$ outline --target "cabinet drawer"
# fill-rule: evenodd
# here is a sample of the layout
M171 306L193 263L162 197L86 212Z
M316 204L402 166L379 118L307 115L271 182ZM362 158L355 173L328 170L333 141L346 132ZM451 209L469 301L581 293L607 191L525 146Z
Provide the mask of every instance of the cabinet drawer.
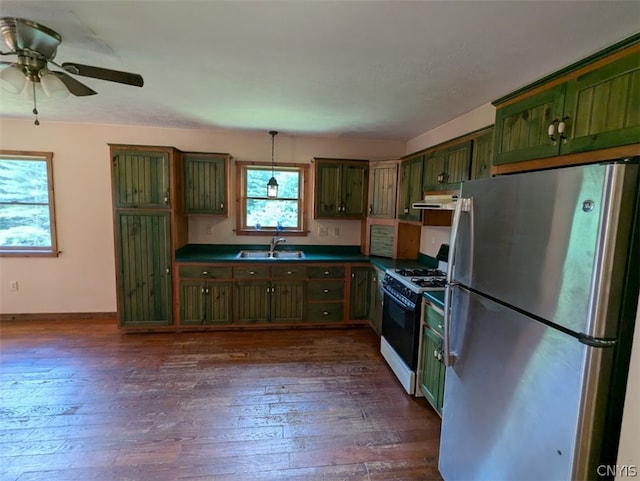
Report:
M221 267L203 264L204 265L179 265L179 277L184 278L218 279L230 279L232 276L232 271L231 267Z
M393 255L394 233L394 227L390 226L372 225L370 233L370 254L373 255L382 256L391 258Z
M269 278L269 266L261 265L251 265L253 266L233 267L233 277L237 279L260 278Z
M442 336L443 336L443 328L444 318L443 314L428 304L426 304L424 313L425 321L430 327Z
M308 298L311 300L342 300L344 296L344 281L316 281L314 282L310 282L308 286Z
M314 322L333 322L342 321L343 317L343 302L334 302L332 303L309 303L308 314L309 321Z
M333 279L344 278L345 274L345 267L337 265L330 266L308 267L308 277L312 279L321 279L319 278Z
M274 266L271 269L272 277L277 278L305 278L307 274L307 270L305 266L294 265L288 264L290 265Z

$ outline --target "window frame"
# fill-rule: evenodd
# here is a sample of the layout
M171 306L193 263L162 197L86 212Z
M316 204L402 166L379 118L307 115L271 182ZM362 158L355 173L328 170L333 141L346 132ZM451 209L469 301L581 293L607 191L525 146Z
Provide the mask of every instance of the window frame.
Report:
M236 216L236 229L235 231L237 235L247 235L260 236L277 234L295 236L307 236L309 232L307 228L309 205L307 191L309 172L309 165L300 163L274 164L276 170L296 170L301 176L298 196L299 228L295 229L291 228L285 228L278 230L274 227L263 227L257 231L253 226L246 225L246 209L247 205L246 182L246 172L255 167L261 170L272 170L272 164L264 162L240 161L236 161L236 191L237 195ZM265 185L265 199L266 197L266 183Z
M54 181L53 178L53 152L24 151L10 150L0 150L0 159L32 161L46 161L47 173L48 201L51 246L38 246L14 247L0 246L0 257L56 257L61 253L58 249L55 210Z

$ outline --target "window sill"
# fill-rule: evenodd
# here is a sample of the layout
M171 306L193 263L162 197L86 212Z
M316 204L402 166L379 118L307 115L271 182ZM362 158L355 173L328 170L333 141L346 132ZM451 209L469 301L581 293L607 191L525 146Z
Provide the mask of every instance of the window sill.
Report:
M260 230L252 229L239 229L235 231L236 235L259 236L271 236L275 235L284 236L307 236L310 232L307 230L279 230L275 229L261 228Z
M42 250L20 249L0 249L0 257L58 257L61 253L61 251L53 250Z

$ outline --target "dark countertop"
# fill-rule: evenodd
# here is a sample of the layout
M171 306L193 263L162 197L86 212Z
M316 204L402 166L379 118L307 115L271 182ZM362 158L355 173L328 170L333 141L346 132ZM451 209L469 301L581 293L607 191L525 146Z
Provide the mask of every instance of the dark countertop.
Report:
M353 246L298 245L286 244L277 246L277 251L285 251L300 250L304 252L305 258L277 259L243 258L238 258L237 255L240 250L269 250L264 244L255 245L221 244L188 244L176 250L176 262L236 262L240 263L255 262L281 263L300 262L346 262L353 263L357 262L370 263L380 269L402 268L423 266L432 267L435 261L436 266L438 261L428 256L420 254L417 260L402 260L373 256L367 256L361 253L359 245Z
M444 309L444 291L424 291L422 296L435 306Z

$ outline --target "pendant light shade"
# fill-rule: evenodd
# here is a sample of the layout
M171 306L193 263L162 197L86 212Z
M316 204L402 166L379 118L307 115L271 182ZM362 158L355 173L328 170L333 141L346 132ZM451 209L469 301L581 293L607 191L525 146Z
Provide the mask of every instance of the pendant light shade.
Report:
M10 65L0 71L0 86L4 91L15 94L20 93L24 88L27 79L20 67L16 65Z
M276 198L278 194L278 184L274 172L275 165L274 154L274 150L275 136L279 133L276 131L268 131L272 138L272 175L267 184L267 198Z

